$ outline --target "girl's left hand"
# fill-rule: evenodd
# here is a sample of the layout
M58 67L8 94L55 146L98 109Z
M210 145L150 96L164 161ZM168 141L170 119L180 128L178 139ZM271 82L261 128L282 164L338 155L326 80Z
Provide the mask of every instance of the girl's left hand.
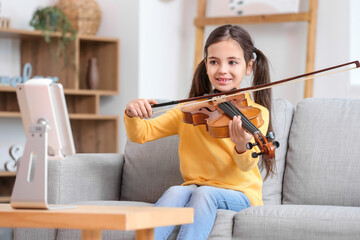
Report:
M234 116L233 120L229 122L229 129L230 139L234 142L236 151L239 153L243 153L243 152L247 151L246 144L252 139L252 135L245 130L242 126L242 123L241 116Z

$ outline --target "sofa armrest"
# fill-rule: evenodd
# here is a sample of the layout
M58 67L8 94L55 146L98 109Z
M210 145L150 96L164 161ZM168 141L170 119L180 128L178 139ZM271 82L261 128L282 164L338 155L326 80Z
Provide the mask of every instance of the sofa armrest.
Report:
M76 155L68 157L62 160L48 160L48 202L54 204L64 204L81 201L108 200L119 200L120 196L120 191L122 172L124 161L122 154L76 154Z

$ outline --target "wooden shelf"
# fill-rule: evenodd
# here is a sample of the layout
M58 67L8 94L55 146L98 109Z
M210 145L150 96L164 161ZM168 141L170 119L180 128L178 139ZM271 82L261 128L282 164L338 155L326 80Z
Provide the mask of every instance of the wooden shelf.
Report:
M0 171L0 203L6 203L10 202L12 189L15 181L16 173L17 172L14 172Z
M12 177L16 176L16 172L1 171L0 172L0 177Z
M199 17L194 20L194 24L199 27L203 26L212 25L235 24L255 24L270 23L291 22L308 21L311 19L311 15L307 12L301 13L280 14L258 15L247 16L229 17L215 17L211 18L205 17Z
M69 64L65 66L62 58L55 59L51 54L50 45L44 41L43 35L41 31L22 30L9 28L11 29L0 29L0 38L20 39L20 69L22 69L26 63L32 64L32 76L57 76L60 82L63 86L76 149L77 153L118 152L118 116L99 115L100 99L103 96L113 96L119 94L119 86L118 82L119 74L118 70L119 56L119 40L116 38L93 36L86 36L78 35L74 42L69 43L68 55L73 57L74 64ZM17 101L15 88L10 86L0 86L0 117L7 118L17 118L21 117L20 110ZM88 89L86 82L86 73L88 65L88 60L94 57L98 59L99 84L96 90ZM60 33L51 33L53 50L56 50L58 44L56 38L62 37ZM87 138L81 135L88 136Z
M97 118L89 118L85 119L81 118L74 118L70 117L71 121L70 120L71 124L75 146L77 152L88 153L114 153L118 152L118 141L117 134L119 127L119 121L117 116L100 116Z
M21 116L20 112L8 112L0 111L0 117L11 118L20 118Z
M119 93L118 91L114 90L93 90L81 89L77 90L71 89L64 89L65 96L66 95L96 95L107 96L118 95Z
M66 95L96 95L107 96L118 95L119 92L116 90L98 90L80 89L77 90L73 89L64 89L65 96ZM4 86L0 85L0 92L16 92L15 88L10 86Z
M65 89L80 90L86 90L87 88L85 81L87 63L88 59L94 57L98 58L99 75L100 81L99 80L98 94L105 95L114 95L119 93L118 86L118 64L119 40L115 38L94 36L85 36L79 35L74 42L69 43L69 48L67 54L74 57L69 59L70 62L75 61L75 64L68 64L64 69L64 60L61 58L55 60L51 55L50 45L44 41L41 31L36 31L13 29L0 29L0 38L16 38L21 40L21 64L23 67L25 63L30 62L33 68L33 76L58 76ZM54 38L61 38L61 33L53 33L50 35ZM53 50L57 49L58 43L52 40Z
M0 83L0 91L3 92L15 92L15 88L8 86L2 86Z
M88 120L86 119L93 120L114 120L118 119L118 116L114 115L103 115L85 114L69 114L69 116L70 120L74 119L75 120ZM21 117L21 113L19 112L12 112L14 113L8 112L1 112L0 110L0 117L19 118Z
M112 115L102 115L84 114L69 114L69 118L75 120L108 120L114 120L118 119L118 116Z
M9 196L0 196L0 203L9 203L11 199L11 197Z
M98 63L99 79L111 79L111 81L99 81L98 89L106 92L109 91L118 91L118 81L112 81L112 79L118 79L118 58L119 42L116 40L112 40L108 39L105 41L100 41L92 37L79 37L79 53L77 62L78 62L80 66L87 66L89 63L89 59L94 57L97 59ZM87 88L86 79L86 68L79 68L79 84L78 89L82 90Z
M0 37L3 38L18 38L39 37L43 37L43 35L41 31L35 30L13 29L15 28L1 28L0 31ZM118 41L118 39L116 38L97 36L78 35L77 38L85 40L102 41L110 41L108 42ZM62 37L61 33L55 32L56 33L51 33L50 36L55 37Z
M3 38L15 38L34 37L38 37L42 36L42 35L41 31L35 31L18 29L8 28L3 28L1 29L0 30L0 37ZM53 33L52 36L56 36L60 37L62 35L59 33Z

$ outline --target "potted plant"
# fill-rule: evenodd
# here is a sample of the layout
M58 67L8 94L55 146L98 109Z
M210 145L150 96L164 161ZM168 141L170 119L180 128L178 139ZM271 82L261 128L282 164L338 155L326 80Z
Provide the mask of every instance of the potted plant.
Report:
M41 30L45 38L45 42L49 43L51 45L51 33L56 32L60 32L62 36L58 38L58 46L56 54L56 57L63 56L64 60L64 65L66 66L68 62L68 58L67 49L69 42L75 40L77 32L71 25L67 18L61 10L55 6L40 8L36 10L29 24L36 30ZM51 54L53 55L53 51L51 46Z

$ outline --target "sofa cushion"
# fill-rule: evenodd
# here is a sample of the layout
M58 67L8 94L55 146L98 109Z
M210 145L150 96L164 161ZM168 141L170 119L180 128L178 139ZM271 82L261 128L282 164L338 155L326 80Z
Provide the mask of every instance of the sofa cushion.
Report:
M34 228L15 228L14 231L14 240L22 240L27 239L25 240L32 239L37 239L56 240L57 230L57 229Z
M279 205L275 206L261 206L248 208L241 211L234 216L234 234L233 239L243 239L252 240L250 239L285 240L291 239L294 240L320 240L324 239L331 240L335 240L360 239L360 208L352 207L318 206L310 205Z
M212 229L209 236L208 235L208 240L216 240L231 239L233 231L233 222L234 216L236 213L235 211L218 209L217 212L216 218Z
M125 147L125 160L121 184L121 193L120 200L131 201L140 201L154 203L158 200L165 190L174 185L180 185L183 181L180 172L178 152L178 144L179 140L177 135L175 135L142 144L139 144L128 141Z
M282 186L286 153L288 144L289 131L291 124L294 108L292 104L288 101L284 99L279 98L274 100L272 107L272 119L273 131L275 134L275 140L280 143L280 147L275 150L276 170L275 168L276 174L266 179L263 184L263 201L264 205L268 205L281 204L282 192ZM266 169L261 167L261 161L259 161L259 165L261 172L262 177L264 178L266 174Z
M359 122L360 110L360 100L356 99L320 99L312 98L301 101L298 105L294 115L293 122L291 127L284 180L283 197L283 204L290 204L331 205L344 206L360 206L360 150L358 138L360 134L360 126Z
M72 156L69 156L62 160L48 160L49 182L48 186L49 190L49 203L64 204L76 201L91 200L118 200L120 194L119 190L120 184L120 176L123 165L123 154L115 154L108 153L104 154L76 154Z

